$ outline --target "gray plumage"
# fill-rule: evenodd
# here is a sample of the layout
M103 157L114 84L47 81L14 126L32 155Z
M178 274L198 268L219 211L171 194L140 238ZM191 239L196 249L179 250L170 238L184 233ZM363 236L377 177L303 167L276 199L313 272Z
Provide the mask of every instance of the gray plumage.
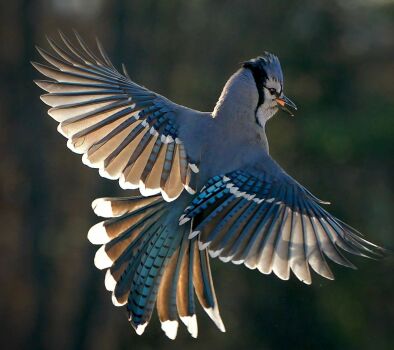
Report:
M102 245L95 256L95 266L107 270L105 284L112 296L115 305L126 305L131 323L139 335L143 332L151 317L155 302L163 330L172 339L176 337L179 317L193 337L198 336L193 293L217 326L224 331L213 286L208 255L255 269L267 274L273 272L281 279L288 280L291 272L304 283L311 284L310 266L317 274L334 279L326 258L339 264L354 268L344 255L343 251L362 256L379 257L384 253L383 249L361 238L358 232L330 214L321 206L326 203L318 199L292 178L270 157L265 128L266 123L280 109L297 108L283 93L283 76L278 57L268 53L247 62L228 80L212 113L204 113L181 106L131 81L126 71L122 75L115 68L99 43L98 54L92 52L76 33L77 46L61 34L63 48L49 39L56 56L38 48L39 53L51 66L33 63L37 70L52 80L36 80L37 85L48 92L40 98L51 107L48 112L59 124L58 129L68 140L67 145L74 152L83 154L82 160L88 166L98 168L101 176L118 180L122 188L138 190L143 196L98 199L93 202L94 212L106 219L91 228L87 236L92 243Z

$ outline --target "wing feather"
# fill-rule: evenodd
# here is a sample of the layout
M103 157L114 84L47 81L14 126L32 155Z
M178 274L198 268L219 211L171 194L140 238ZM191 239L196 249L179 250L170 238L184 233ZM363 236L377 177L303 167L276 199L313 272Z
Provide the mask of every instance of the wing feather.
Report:
M310 267L317 273L326 278L333 279L333 274L327 262L326 257L338 264L353 268L353 264L342 254L341 250L362 256L377 257L381 256L384 250L361 237L357 231L334 217L320 206L323 202L282 171L273 171L275 165L270 163L271 172L266 172L262 167L252 166L223 175L211 178L185 210L180 219L180 226L193 218L191 238L198 236L200 249L207 249L212 257L218 257L225 262L231 261L236 264L244 263L248 268L256 269L265 274L273 272L281 279L288 280L292 271L299 280L307 284L311 283Z
M32 63L36 69L51 80L36 80L37 85L48 92L40 97L50 108L48 114L59 123L58 129L68 140L67 145L74 152L83 154L83 162L87 165L99 169L100 175L112 179L118 179L122 188L141 188L143 194L161 193L167 201L175 200L185 188L191 193L195 193L191 185L191 169L198 170L193 164L178 133L180 123L187 123L190 118L183 118L183 114L186 109L131 81L127 75L123 75L115 69L101 45L97 42L98 54L89 49L79 34L75 32L76 44L72 43L64 34L60 32L62 46L47 38L54 54L37 47L38 52L49 65ZM187 113L199 116L200 112L189 110Z

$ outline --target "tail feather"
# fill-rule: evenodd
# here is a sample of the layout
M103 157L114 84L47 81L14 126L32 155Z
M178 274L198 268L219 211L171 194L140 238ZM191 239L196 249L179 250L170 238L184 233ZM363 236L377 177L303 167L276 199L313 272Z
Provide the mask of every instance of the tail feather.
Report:
M182 248L184 249L184 255L181 263L181 267L177 292L177 307L180 318L187 328L189 332L193 337L197 337L198 330L195 312L195 303L193 281L193 258L194 246L196 243L196 239L190 240L185 236Z
M221 331L226 331L220 316L212 279L207 252L198 250L198 242L197 238L190 240L188 238L188 233L184 232L181 245L173 256L165 272L160 288L157 303L159 318L162 323L162 328L171 339L176 337L178 325L177 310L181 320L185 325L192 336L197 338L198 329L195 311L193 284L199 301L209 316Z
M150 222L158 220L163 213L163 208L153 212L148 212L146 217L141 216L144 214L139 214L132 218L119 222L114 223L113 231L117 229L122 230L120 235L116 235L114 239L107 244L105 250L108 255L112 261L116 261L123 252L133 241L141 236L145 231Z
M127 213L132 213L140 209L146 209L148 205L153 204L162 203L160 196L154 196L148 197L137 196L133 197L106 198L99 198L93 201L92 206L95 213L99 216L107 218L116 217L121 216Z
M158 223L154 222L144 233L134 255L131 245L122 260L128 259L129 261L116 286L113 295L113 300L115 299L119 304L123 305L127 303L130 304L129 298L132 292L133 285L133 280L136 274L136 270L141 263L143 258L147 253L150 247L156 243L162 233L162 229ZM130 314L130 322L132 319L132 325L136 326L138 325L137 320L134 309L130 310L129 304L127 308Z
M173 255L164 273L163 279L159 289L157 301L157 309L159 318L162 324L162 328L170 339L175 339L178 327L178 313L182 319L182 314L177 305L177 299L182 298L179 294L179 289L184 283L181 279L183 271L182 266L184 265L183 261L188 261L186 255L189 242L185 233L186 229L183 229L182 240L180 246ZM193 337L197 336L196 330L190 333ZM193 315L194 313L194 299L192 299L193 305ZM186 312L183 312L184 316L190 315ZM188 281L184 282L188 285Z
M225 328L220 315L217 301L216 297L209 263L208 252L207 250L199 251L198 245L194 244L193 254L194 258L193 267L194 282L194 286L198 299L200 303L204 308L208 315L222 332L225 332Z
M165 270L162 282L159 290L157 302L157 309L160 320L162 324L162 328L168 337L172 339L176 337L178 326L178 314L186 326L189 332L193 337L197 337L197 324L195 314L194 298L192 282L190 278L188 264L189 266L189 251L190 243L184 228L180 246L173 255L166 270ZM194 322L190 322L193 318Z
M176 240L175 234L165 227L163 227L155 241L151 243L149 247L143 256L134 274L134 279L132 284L127 307L132 316L131 321L134 326L149 322L157 295L158 288L165 268L169 258L173 253L175 249L174 244L179 244Z
M197 325L194 294L194 290L201 304L220 330L224 331L223 323L220 317L212 279L207 251L200 251L197 237L189 239L190 223L179 227L178 222L177 210L169 210L168 204L159 196L145 197L103 198L95 200L92 204L95 213L107 219L91 228L87 236L93 244L102 244L95 257L95 265L101 269L108 268L105 277L105 288L112 292L112 300L115 306L126 305L129 315L129 320L138 334L142 334L150 320L155 303L163 330L170 339L174 339L177 334L179 317L193 337L197 337Z

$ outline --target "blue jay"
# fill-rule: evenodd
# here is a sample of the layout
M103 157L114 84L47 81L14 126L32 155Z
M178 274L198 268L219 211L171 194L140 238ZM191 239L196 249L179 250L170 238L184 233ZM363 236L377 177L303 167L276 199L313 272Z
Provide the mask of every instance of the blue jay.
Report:
M289 280L290 270L302 283L311 284L311 269L325 278L334 279L326 258L342 265L355 268L342 251L362 256L379 257L385 253L383 249L361 237L357 231L329 213L321 206L327 202L321 201L291 177L270 157L265 124L281 109L291 114L297 106L284 95L283 75L278 58L269 52L243 63L227 82L213 112L201 112L179 105L131 80L123 66L123 75L114 67L98 41L98 52L91 51L76 32L76 44L60 33L63 46L48 38L54 54L37 47L38 52L50 65L33 63L34 67L49 79L34 82L47 93L41 96L42 101L51 107L47 113L59 123L58 131L68 139L67 146L74 152L82 155L83 163L98 170L102 177L118 180L121 188L139 190L137 195L118 198L99 198L92 202L93 211L105 220L91 227L88 233L89 242L100 246L93 261L98 269L106 269L105 288L112 293L113 305L126 307L130 322L138 334L142 334L150 321L155 303L162 328L169 338L176 338L179 318L192 336L197 337L195 296L218 328L224 332L210 269L210 257L256 269L265 274L273 273L283 280Z

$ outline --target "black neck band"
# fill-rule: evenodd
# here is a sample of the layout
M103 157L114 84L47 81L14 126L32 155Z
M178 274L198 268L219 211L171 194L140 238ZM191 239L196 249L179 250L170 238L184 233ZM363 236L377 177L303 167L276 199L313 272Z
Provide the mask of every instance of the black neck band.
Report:
M263 67L259 64L257 64L254 62L245 62L242 67L249 69L252 73L258 91L259 97L258 103L256 109L262 104L263 104L264 100L264 86L267 79L267 74Z

